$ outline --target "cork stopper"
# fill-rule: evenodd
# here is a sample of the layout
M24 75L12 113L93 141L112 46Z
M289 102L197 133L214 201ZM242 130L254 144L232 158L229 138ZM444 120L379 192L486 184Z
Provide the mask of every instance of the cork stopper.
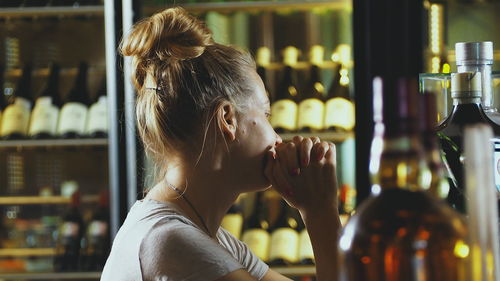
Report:
M284 64L287 66L295 66L297 63L299 54L299 50L296 48L292 46L288 46L283 50Z
M481 98L481 72L464 72L462 73L452 73L451 78L451 86L452 98Z
M319 45L313 45L310 50L309 56L311 64L316 65L320 65L323 63L324 51L324 47L323 47Z
M490 41L483 42L460 42L455 44L456 62L457 66L459 65L482 64L493 64L493 43Z
M260 47L257 51L256 57L257 65L266 67L267 66L270 64L271 56L271 52L269 48L267 47Z

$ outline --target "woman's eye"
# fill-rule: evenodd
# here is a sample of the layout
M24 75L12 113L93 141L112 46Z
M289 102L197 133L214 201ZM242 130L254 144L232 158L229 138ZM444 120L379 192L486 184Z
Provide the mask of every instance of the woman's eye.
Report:
M271 117L271 113L270 112L266 112L265 114L267 118Z

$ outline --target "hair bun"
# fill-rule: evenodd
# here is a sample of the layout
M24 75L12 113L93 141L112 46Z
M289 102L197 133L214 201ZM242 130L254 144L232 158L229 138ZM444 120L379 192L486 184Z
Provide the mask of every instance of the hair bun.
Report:
M179 7L167 9L137 23L130 34L122 41L121 51L124 56L134 56L140 59L152 59L167 60L172 58L180 60L194 58L200 56L204 51L206 46L213 43L211 31L200 21L186 12L183 8Z

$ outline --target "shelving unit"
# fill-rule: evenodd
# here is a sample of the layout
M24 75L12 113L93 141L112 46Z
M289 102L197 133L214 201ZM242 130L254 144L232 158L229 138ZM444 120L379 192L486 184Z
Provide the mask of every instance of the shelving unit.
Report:
M54 256L56 252L54 248L7 248L5 249L0 249L0 258L3 257L18 257L37 256Z
M104 6L82 6L78 7L30 7L8 8L0 8L0 18L33 18L50 17L73 16L104 16Z
M213 3L195 3L158 6L149 6L144 8L144 12L148 15L160 10L175 6L180 6L191 12L196 13L212 11L219 12L246 11L257 11L261 12L266 11L292 10L297 11L301 10L328 9L343 9L352 7L351 0L322 0L298 1L294 0L295 1L244 1L238 2L234 1Z
M0 197L0 205L39 205L48 204L46 205L53 204L70 204L71 198L60 196L7 196L5 197ZM94 203L98 202L98 195L86 195L81 198L82 203Z
M4 274L0 274L0 280L80 280L85 279L92 280L96 280L100 279L101 273L99 272L70 272L66 273L18 273Z
M106 147L108 144L108 139L104 138L97 139L58 139L36 140L16 140L0 141L0 149L7 148L17 148L15 149L24 148L45 148L68 147Z

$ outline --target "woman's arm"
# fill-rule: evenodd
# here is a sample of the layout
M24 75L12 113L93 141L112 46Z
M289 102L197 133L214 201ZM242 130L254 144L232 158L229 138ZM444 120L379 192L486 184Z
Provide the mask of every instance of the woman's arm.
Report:
M249 272L243 269L239 269L228 274L214 281L258 281L257 279L249 274ZM271 269L269 269L262 279L259 281L292 281L292 280L276 272Z
M278 146L276 155L271 155L270 163L266 168L266 174L275 188L291 206L298 209L303 219L312 243L316 264L316 275L318 281L332 281L337 280L337 250L340 221L338 216L336 166L336 153L334 144L321 141L317 138L309 138L295 137L292 142Z

